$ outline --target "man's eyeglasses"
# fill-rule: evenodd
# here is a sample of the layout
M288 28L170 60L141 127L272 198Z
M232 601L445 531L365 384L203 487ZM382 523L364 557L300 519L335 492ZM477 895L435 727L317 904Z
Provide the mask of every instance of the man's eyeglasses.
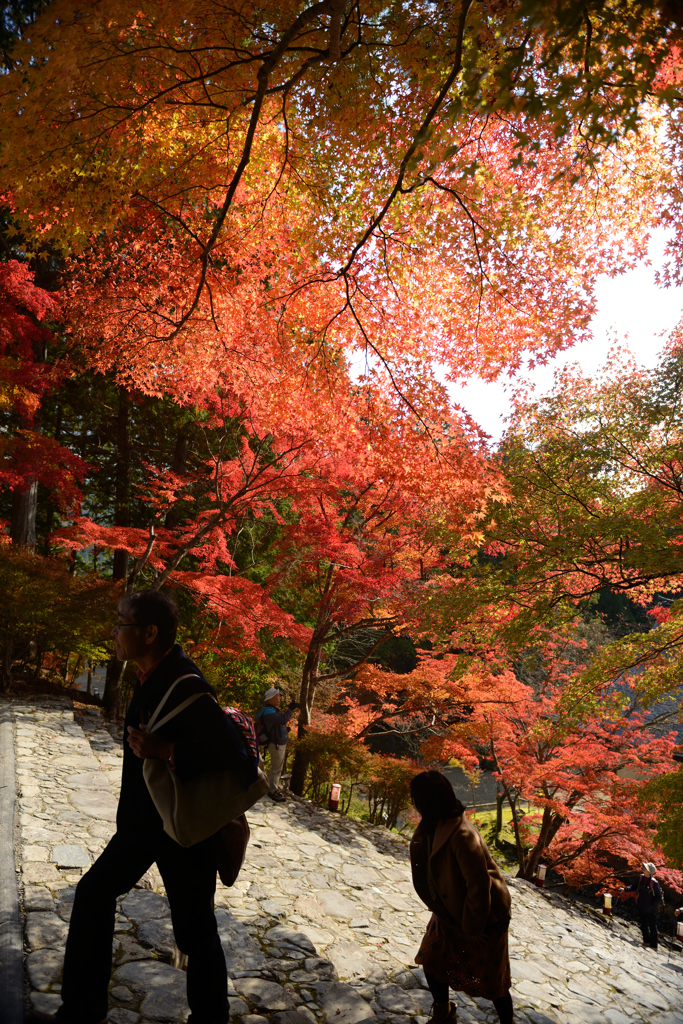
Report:
M136 626L137 624L133 622L129 623L125 622L118 622L112 627L112 632L118 632L122 628L129 626Z

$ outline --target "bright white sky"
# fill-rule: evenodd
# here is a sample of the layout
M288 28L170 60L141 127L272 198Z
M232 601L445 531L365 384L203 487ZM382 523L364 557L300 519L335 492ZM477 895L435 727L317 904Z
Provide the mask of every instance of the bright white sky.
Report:
M654 234L649 253L650 266L645 261L632 271L616 278L602 277L597 286L598 311L593 320L593 339L562 353L547 365L521 375L534 384L538 396L551 391L555 369L577 361L586 374L590 374L606 363L608 353L616 342L626 342L639 364L650 367L655 365L664 342L661 332L669 332L683 316L683 288L665 290L655 286L655 270L662 266L666 234L662 231ZM470 413L478 424L491 435L494 442L499 440L505 428L504 418L509 412L509 396L516 384L503 380L493 383L474 380L463 388L452 388L453 399Z

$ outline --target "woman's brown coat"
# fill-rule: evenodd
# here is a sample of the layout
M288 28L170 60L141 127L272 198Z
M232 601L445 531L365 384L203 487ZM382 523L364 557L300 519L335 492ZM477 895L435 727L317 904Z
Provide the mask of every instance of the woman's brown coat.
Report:
M429 836L423 822L417 827L410 845L411 863L414 887L421 900L440 918L451 922L464 933L473 936L497 931L496 924L504 929L509 920L511 899L503 877L478 831L464 813L456 818L443 819L438 823L431 846L431 856L428 856Z

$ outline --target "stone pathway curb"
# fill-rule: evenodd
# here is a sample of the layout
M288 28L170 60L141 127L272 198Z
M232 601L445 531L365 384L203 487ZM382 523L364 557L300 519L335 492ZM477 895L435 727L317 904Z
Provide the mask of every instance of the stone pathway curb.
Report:
M14 820L16 801L16 785L13 729L10 706L0 704L0 995L0 1024L20 1024L23 1020L23 948L22 931L19 910L14 844Z

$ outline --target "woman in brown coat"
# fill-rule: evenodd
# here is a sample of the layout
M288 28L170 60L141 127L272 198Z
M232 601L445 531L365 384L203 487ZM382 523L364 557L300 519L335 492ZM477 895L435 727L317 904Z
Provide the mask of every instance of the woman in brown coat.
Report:
M510 922L510 896L502 876L480 834L464 813L464 805L457 799L451 785L442 773L430 770L415 777L411 785L412 800L421 818L410 845L413 884L418 895L433 913L415 961L422 965L434 1000L432 1021L436 1024L456 1021L455 1006L448 999L448 987L492 1000L502 1024L511 1024L513 1016L507 930Z

